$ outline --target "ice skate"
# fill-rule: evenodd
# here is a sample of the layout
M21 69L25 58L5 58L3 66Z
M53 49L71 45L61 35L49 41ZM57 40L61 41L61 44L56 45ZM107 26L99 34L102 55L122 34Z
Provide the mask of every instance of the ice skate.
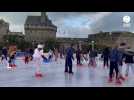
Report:
M121 75L119 78L124 81L125 81L125 78Z
M116 83L117 85L121 85L123 83L119 80L121 79L116 79Z
M8 70L12 68L11 66L7 65L7 68Z
M35 73L35 77L43 77L43 74L41 73Z
M16 65L14 64L12 64L12 67L16 68Z
M75 74L73 72L69 72L70 76L71 75Z

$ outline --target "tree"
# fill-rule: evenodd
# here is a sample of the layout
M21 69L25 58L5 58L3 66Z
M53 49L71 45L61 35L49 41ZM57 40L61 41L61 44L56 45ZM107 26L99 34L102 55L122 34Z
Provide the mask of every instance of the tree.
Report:
M5 42L6 40L5 45L9 46L7 45L12 45L13 44L17 45L18 49L22 50L26 50L24 49L28 48L32 46L32 43L26 42L24 38L24 36L16 35L5 35L4 34L3 39Z
M45 42L45 46L44 50L47 52L50 50L48 49L52 49L53 50L55 48L59 48L59 44L58 43L55 39L51 38L47 39L47 41Z

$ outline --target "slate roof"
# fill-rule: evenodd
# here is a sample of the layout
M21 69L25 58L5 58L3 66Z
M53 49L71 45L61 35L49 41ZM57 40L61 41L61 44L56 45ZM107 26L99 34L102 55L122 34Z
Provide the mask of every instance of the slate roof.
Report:
M52 25L51 19L50 21L47 17L47 20L45 22L41 22L41 16L28 16L25 22L25 25L30 25L37 26L35 25L44 26L49 26L56 27L53 23Z

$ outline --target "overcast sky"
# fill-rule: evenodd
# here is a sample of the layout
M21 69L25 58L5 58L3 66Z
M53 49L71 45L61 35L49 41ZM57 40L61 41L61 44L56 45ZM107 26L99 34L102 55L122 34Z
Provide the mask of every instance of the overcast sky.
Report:
M60 37L64 36L65 37L87 37L88 34L93 34L100 31L129 31L134 32L134 12L47 12L48 16L57 27L58 27L57 36ZM0 18L1 18L10 23L10 30L13 31L23 31L24 33L24 24L27 16L31 15L36 16L36 15L40 15L40 12L0 12ZM125 28L123 27L122 18L126 15L127 15L131 17L131 26L127 28Z

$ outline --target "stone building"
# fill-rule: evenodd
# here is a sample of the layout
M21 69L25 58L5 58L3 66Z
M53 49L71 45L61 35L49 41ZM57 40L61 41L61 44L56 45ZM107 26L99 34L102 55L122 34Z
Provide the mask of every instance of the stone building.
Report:
M9 32L9 23L5 21L2 19L0 19L0 42L3 42L3 39L2 39L4 35L8 34Z
M96 42L97 44L102 45L108 46L111 47L114 45L119 45L121 43L125 43L130 46L130 47L134 49L134 33L123 31L118 31L116 32L112 32L111 34L108 32L103 32L90 35L92 34L89 34L88 39L89 42L93 41L92 40Z
M32 42L33 41L41 42L45 42L46 40L51 38L56 39L56 36L57 28L48 17L45 12L41 12L41 16L28 16L26 20L24 25L25 33L25 37L26 41Z
M22 32L11 32L9 29L9 23L5 21L2 19L0 19L0 43L3 43L7 41L4 41L3 36L8 35L18 35L23 36Z

